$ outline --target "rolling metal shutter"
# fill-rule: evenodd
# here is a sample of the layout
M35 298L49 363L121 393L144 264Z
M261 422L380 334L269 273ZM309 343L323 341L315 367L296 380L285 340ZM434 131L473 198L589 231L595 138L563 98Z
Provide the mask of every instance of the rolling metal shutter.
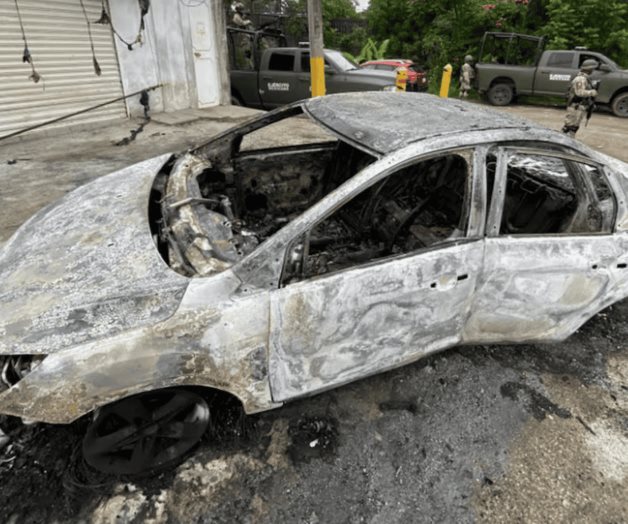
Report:
M22 63L23 43L14 0L0 0L0 136L33 125L122 96L122 85L110 26L91 23L91 28L96 56L102 71L102 76L95 75L85 18L79 0L17 0L29 48L37 71L43 79L36 83L32 82L30 64ZM124 100L69 119L54 125L58 126L99 121L127 116ZM90 22L97 21L101 13L101 0L83 0Z

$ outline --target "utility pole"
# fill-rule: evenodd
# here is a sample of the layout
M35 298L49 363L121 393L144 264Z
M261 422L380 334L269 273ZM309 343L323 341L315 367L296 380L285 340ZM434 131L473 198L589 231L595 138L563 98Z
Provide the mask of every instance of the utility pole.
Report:
M310 49L311 87L311 94L313 97L325 95L324 49L323 36L323 30L322 9L321 0L307 0L308 14L308 25Z

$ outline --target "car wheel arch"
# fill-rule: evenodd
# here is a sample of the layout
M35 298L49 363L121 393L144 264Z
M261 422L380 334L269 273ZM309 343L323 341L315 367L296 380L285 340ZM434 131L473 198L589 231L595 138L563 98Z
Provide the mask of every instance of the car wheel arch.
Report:
M215 377L210 376L211 371L204 368L203 362L194 360L194 353L178 350L168 354L163 354L152 363L147 359L117 359L82 374L74 365L72 357L52 355L11 389L4 392L0 398L0 409L4 413L37 421L56 424L66 424L71 423L99 408L137 394L173 387L202 388L216 390L237 398L246 413L260 412L280 405L272 401L267 375L256 377L245 375L235 378L217 372ZM182 366L172 364L187 354L192 357ZM191 364L196 369L184 369ZM121 373L125 369L129 369L129 373ZM59 380L65 373L66 379ZM160 367L168 372L159 371Z
M156 472L180 463L207 437L215 438L234 424L238 427L242 424L242 402L232 394L225 394L213 388L187 386L156 389L122 398L95 411L82 439L82 457L89 466L104 473L118 475L135 475Z

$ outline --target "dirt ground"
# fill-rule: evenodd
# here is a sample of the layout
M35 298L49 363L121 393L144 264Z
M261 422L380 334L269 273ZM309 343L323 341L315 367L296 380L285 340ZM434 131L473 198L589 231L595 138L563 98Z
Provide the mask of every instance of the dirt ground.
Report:
M244 418L235 405L227 405L200 446L179 467L144 478L110 478L91 471L80 459L79 447L86 420L67 426L38 425L26 427L11 419L7 426L13 442L0 453L0 520L7 522L145 522L254 523L301 522L399 523L414 522L628 522L628 300L598 315L564 343L548 345L458 347L421 361L264 414ZM247 116L234 113L233 119L202 118L174 125L150 123L134 143L122 148L110 144L128 132L128 125L0 144L0 243L35 211L81 183L159 152L185 148ZM579 138L595 148L628 161L628 121L597 113ZM562 125L561 109L517 106L505 109L557 129Z

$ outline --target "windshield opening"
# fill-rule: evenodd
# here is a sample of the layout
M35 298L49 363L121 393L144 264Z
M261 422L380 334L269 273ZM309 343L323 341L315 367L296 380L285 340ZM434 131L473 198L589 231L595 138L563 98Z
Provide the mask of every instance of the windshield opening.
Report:
M359 66L354 62L346 57L338 51L332 50L325 50L325 55L326 59L343 72L352 70L359 69Z
M187 276L207 276L227 269L256 249L258 245L376 159L372 156L340 140L293 107L264 117L222 136L198 149L180 156L176 159L161 191L156 191L154 197L161 210L160 244L166 248L159 251L171 268Z

